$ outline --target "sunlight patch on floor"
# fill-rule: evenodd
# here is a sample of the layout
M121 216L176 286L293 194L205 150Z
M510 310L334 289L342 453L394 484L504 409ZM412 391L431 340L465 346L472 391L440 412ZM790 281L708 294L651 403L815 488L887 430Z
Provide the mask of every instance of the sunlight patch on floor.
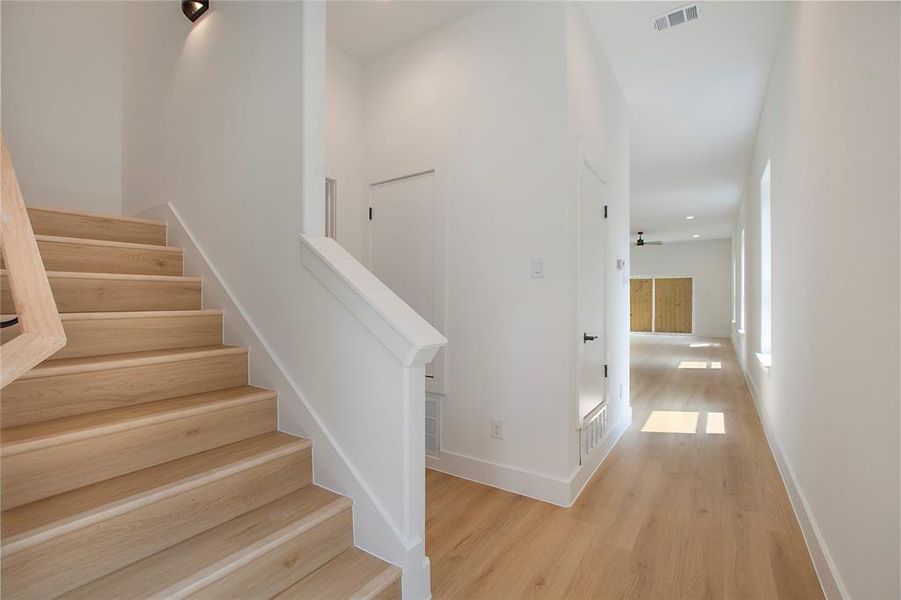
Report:
M724 413L720 412L708 412L706 420L706 434L719 434L723 435L726 433L725 428L725 422Z
M709 342L695 342L690 344L689 348L717 348L721 347L721 343Z
M671 433L690 434L701 433L722 435L726 433L724 412L714 412L700 413L696 411L673 411L655 410L650 413L641 430L644 433ZM706 415L706 424L703 430L699 431L699 422L701 413Z
M681 369L722 369L722 361L680 361L678 368Z
M694 433L696 432L699 413L687 411L652 411L641 430L646 433Z
M678 368L681 369L707 369L707 361L680 361Z

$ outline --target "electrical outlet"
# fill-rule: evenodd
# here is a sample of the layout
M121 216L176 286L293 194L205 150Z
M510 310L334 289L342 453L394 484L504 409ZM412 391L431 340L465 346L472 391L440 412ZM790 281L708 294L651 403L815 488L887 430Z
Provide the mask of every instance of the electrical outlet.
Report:
M623 387L621 383L619 386L619 399L622 399L623 397Z
M504 440L503 427L503 421L496 419L491 419L491 437L495 439Z

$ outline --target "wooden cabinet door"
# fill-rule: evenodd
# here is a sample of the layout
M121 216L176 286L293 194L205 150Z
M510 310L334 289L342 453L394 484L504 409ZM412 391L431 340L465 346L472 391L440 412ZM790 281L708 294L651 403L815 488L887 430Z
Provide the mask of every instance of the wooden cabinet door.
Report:
M652 331L652 299L653 279L631 279L630 284L631 331L636 332L648 332Z
M656 332L663 333L692 333L692 278L659 278L655 280L654 306L655 316L654 323Z

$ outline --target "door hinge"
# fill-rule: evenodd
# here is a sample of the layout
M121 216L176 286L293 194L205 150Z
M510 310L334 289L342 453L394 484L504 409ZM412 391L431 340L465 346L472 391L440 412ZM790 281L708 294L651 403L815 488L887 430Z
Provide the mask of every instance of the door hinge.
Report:
M608 366L606 363L604 366L604 377L607 378L608 376Z
M368 217L370 221L373 219L373 208L371 207L369 207L368 212Z
M605 219L608 218L608 205L604 205L604 217Z

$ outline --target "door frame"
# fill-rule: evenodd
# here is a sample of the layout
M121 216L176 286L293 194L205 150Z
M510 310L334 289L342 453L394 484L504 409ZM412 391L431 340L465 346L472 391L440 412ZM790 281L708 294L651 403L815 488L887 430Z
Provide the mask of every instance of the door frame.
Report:
M647 332L635 332L630 330L630 335L665 335L688 336L694 336L696 328L696 295L695 276L691 275L642 275L630 274L629 280L636 279L652 279L651 326L651 331ZM688 279L692 280L692 295L691 332L686 333L666 332L656 332L656 279Z
M601 163L586 153L580 145L576 164L574 208L573 234L570 238L574 240L571 248L575 265L572 290L573 304L573 316L571 324L573 340L573 359L571 363L572 390L571 394L573 403L575 428L580 431L584 424L590 420L600 407L609 404L610 396L610 379L604 378L604 399L583 418L580 417L580 357L583 333L580 320L579 285L581 284L580 275L579 254L581 241L579 226L581 216L581 199L582 187L581 183L582 167L587 168L606 186L608 203L610 195L610 179ZM608 218L602 218L603 235L605 248L603 268L604 324L604 363L610 365L610 308L611 302L609 280L610 271L609 258L612 254Z
M426 379L426 392L433 394L448 395L450 388L447 375L449 366L451 342L446 328L447 316L447 289L446 276L447 272L446 231L447 209L447 177L446 160L442 157L428 157L412 156L407 158L370 168L365 177L365 202L363 218L365 222L363 246L365 255L364 264L370 271L372 266L372 222L368 217L368 210L373 209L372 190L373 186L431 173L434 177L434 260L435 264L434 277L435 302L434 307L435 323L432 325L448 338L448 344L438 352L433 362L433 378Z

